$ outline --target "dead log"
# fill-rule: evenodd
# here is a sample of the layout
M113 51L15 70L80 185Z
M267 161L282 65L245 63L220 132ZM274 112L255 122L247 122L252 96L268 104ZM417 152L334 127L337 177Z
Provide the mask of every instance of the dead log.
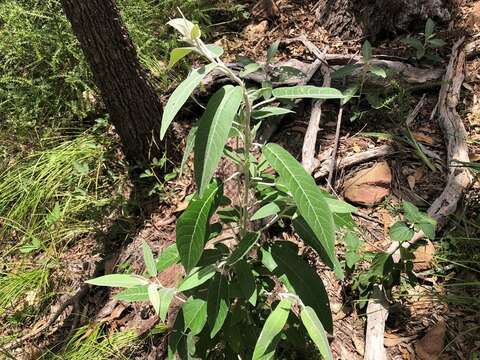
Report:
M359 39L367 37L373 40L397 35L409 31L422 30L427 18L432 18L444 22L450 21L450 15L444 0L398 0L394 1L388 0L320 0L316 6L317 10L316 15L318 24L333 35L346 39Z
M394 78L406 85L423 84L440 81L444 74L444 70L439 68L425 69L416 67L401 61L374 58L371 63L381 67L389 71L392 77L385 79L373 76L366 76L365 81L365 85L378 86L384 86ZM322 80L317 79L315 75L320 67L318 62L309 63L300 61L296 59L275 63L271 66L272 72L280 72L282 67L292 67L302 72L306 76L293 76L285 80L272 82L274 87L283 86L304 85L307 78L309 83L320 86L322 85ZM223 85L232 81L219 70L214 70L206 76L202 82L202 88L210 92L211 90ZM333 70L339 69L341 65L349 63L354 64L361 64L361 57L348 55L336 54L325 54L325 60ZM265 79L265 75L259 71L245 76L245 80L255 83L260 83ZM360 69L346 79L347 83L358 83L362 75ZM226 65L237 74L242 70L242 66L237 63L230 63Z

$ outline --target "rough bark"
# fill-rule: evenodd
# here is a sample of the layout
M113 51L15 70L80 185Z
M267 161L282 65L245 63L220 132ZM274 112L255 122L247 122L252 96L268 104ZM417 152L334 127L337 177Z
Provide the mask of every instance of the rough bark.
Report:
M317 17L319 25L326 29L334 35L347 39L355 39L367 37L373 40L379 37L383 38L410 30L420 30L428 17L441 21L449 21L450 15L443 0L373 0L320 0L317 9Z
M127 160L132 163L143 163L151 157L160 155L160 149L158 139L162 110L160 101L138 60L135 48L123 23L119 12L114 0L61 0L66 15L78 40L93 74L95 83L100 91L103 101L117 132L121 139Z

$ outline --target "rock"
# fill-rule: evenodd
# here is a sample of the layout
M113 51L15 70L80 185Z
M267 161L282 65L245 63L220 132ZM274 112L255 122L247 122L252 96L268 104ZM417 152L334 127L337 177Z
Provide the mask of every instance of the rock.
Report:
M415 350L420 360L437 360L444 347L445 338L446 332L446 323L442 320L429 330L415 345Z
M392 179L391 171L387 162L381 162L369 168L361 170L352 177L346 180L344 184L344 196L347 200L360 205L368 206L372 206L380 203L386 196L390 194L390 186Z

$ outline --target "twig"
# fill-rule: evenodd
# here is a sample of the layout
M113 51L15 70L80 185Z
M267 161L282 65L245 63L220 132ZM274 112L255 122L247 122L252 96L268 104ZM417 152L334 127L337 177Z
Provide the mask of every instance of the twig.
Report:
M343 106L340 106L339 113L338 113L336 129L334 147L333 149L332 160L330 163L329 175L327 181L327 182L329 189L333 189L333 182L335 171L336 171L337 155L339 145L339 141L342 121L343 111Z
M322 105L325 100L314 100L312 104L312 110L308 126L305 135L302 151L302 165L309 173L313 172L315 165L315 158L317 137L322 113ZM323 87L330 87L331 81L330 71L325 61L325 54L320 51L314 44L309 41L306 37L302 35L297 39L303 43L315 56L321 63L321 70L323 74Z
M336 169L339 170L381 157L386 156L392 155L395 151L393 147L389 145L383 145L376 148L360 153L349 156L337 161ZM321 166L319 170L314 173L314 178L317 179L327 176L329 173L330 165L334 158L324 161Z
M411 125L417 116L419 112L424 105L425 104L425 100L426 94L423 94L422 98L420 100L417 104L414 109L408 116L405 123L406 123L407 127L411 126Z

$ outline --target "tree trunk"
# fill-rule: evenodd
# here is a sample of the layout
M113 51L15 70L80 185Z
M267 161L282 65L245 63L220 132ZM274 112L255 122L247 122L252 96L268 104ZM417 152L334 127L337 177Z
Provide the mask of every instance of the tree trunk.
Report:
M158 139L162 112L162 107L159 99L148 79L138 60L135 48L123 23L119 12L114 0L61 0L64 11L81 46L93 74L94 80L101 93L102 98L114 126L121 139L127 160L132 164L143 163L154 156L159 157L161 152Z
M450 15L443 0L326 0L321 0L317 8L317 15L318 23L332 34L345 39L355 39L367 37L373 40L387 37L411 30L415 31L422 30L428 17L438 21L449 21Z

